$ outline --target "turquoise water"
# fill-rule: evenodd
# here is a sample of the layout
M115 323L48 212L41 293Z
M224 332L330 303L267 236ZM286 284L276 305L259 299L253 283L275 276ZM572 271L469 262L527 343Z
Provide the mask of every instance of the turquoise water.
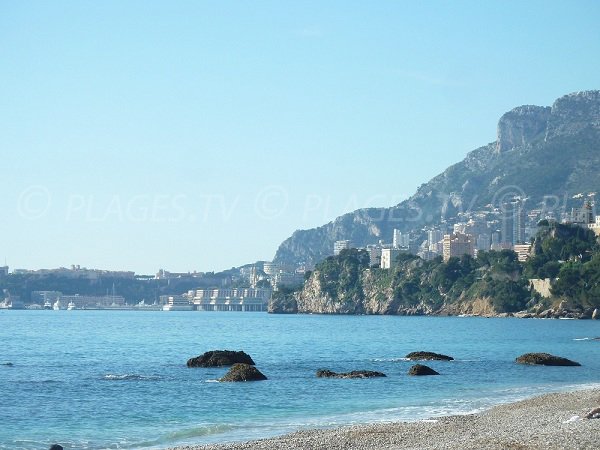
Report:
M120 448L165 448L176 444L217 442L264 437L301 428L396 420L417 420L440 415L469 412L544 392L600 384L600 341L585 339L600 336L600 321L368 316L272 315L258 313L149 312L105 311L1 311L0 316L1 362L14 365L0 365L0 449L44 449L56 441L66 448L89 449ZM227 369L187 369L186 359L212 349L242 349L250 354L269 381L250 383L216 383ZM410 362L401 359L407 352L426 349L452 355L457 361L429 363L443 375L437 377L406 377ZM546 351L579 361L583 367L534 367L514 365L514 357L530 351ZM389 377L363 380L316 379L315 372L319 367L339 371L363 369L384 371Z

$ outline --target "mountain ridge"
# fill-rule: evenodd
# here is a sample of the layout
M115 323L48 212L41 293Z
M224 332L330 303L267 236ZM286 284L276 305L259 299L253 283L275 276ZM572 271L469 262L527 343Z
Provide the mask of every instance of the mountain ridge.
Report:
M600 189L600 176L592 169L600 164L600 89L571 93L556 99L550 107L527 105L516 107L501 116L498 123L496 140L471 151L464 158L419 187L411 197L396 205L385 208L366 208L347 213L317 228L296 231L279 246L273 261L286 264L317 263L332 254L333 244L336 240L348 239L356 246L372 245L381 239L390 240L394 227L403 231L417 230L426 225L435 225L455 217L460 213L490 204L497 205L506 199L518 196L528 199L528 208L568 208L571 204L570 195L580 192L591 192Z

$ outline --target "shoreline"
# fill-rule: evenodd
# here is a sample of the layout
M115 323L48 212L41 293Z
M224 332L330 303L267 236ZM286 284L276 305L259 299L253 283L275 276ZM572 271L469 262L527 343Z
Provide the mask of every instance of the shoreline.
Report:
M491 450L510 449L595 449L599 447L598 434L600 419L581 419L591 410L600 406L600 387L566 392L544 394L516 402L498 405L484 411L474 414L439 417L424 421L354 425L330 429L315 429L303 430L275 437L257 440L219 444L178 446L168 448L172 450L346 450L447 449L487 449ZM573 420L574 416L579 416L579 420Z

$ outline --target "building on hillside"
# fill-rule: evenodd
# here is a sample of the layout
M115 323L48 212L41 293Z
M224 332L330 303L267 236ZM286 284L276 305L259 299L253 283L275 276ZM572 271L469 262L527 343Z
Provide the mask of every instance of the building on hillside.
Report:
M525 237L526 217L525 210L521 202L517 201L507 202L502 205L501 230L501 243L513 245L525 242Z
M595 218L595 222L591 224L588 225L588 228L592 230L594 232L596 236L599 236L600 234L600 216L596 216Z
M402 253L407 252L399 248L382 248L381 251L381 261L380 265L382 269L390 269L396 266L397 262L397 257Z
M448 261L452 257L459 257L465 254L472 256L474 256L474 247L471 235L459 233L453 233L451 234L444 235L443 242L443 260Z
M334 242L334 244L333 251L335 256L339 255L342 250L349 249L351 248L351 241L349 240L339 240Z
M428 250L429 249L423 249L418 252L417 255L418 256L422 259L426 261L430 261L435 259L435 258L440 256L440 253Z
M489 251L490 249L491 244L490 239L490 235L488 234L479 234L477 237L475 246L477 251Z
M595 223L593 211L590 201L586 201L582 208L572 208L570 216L570 222L577 225L588 226Z
M381 246L373 245L369 245L365 248L369 255L369 263L371 267L376 266L381 266L382 247Z
M393 232L392 247L396 249L403 248L408 248L410 245L410 233L403 233L399 230L394 228Z
M434 229L432 230L428 230L427 234L428 238L428 249L429 251L441 254L442 253L441 244L444 235L441 230Z
M271 277L271 285L274 291L277 291L284 287L296 288L300 286L304 283L304 274L299 272L288 272L280 271Z
M167 271L161 268L155 276L155 279L179 279L196 278L200 278L204 276L204 272L184 272L180 273Z
M527 243L523 244L518 244L514 245L513 249L514 251L517 255L518 259L520 262L524 262L529 258L532 245L531 243Z
M271 276L275 276L282 269L280 264L272 262L264 262L263 267L263 272L267 275L271 277Z

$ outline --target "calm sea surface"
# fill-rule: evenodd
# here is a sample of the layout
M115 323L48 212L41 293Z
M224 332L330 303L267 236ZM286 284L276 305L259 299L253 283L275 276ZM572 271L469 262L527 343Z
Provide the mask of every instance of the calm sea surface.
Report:
M440 415L469 412L540 393L600 384L600 341L589 340L600 335L600 321L364 316L271 315L256 313L77 311L0 311L0 449L45 449L55 442L72 449L161 448L184 443L204 443L264 437L306 427L319 427L393 420L417 420ZM227 369L187 369L186 359L212 349L231 349L248 351L269 381L249 383L216 383ZM443 375L436 377L410 377L405 374L412 363L401 358L409 352L418 350L436 351L454 356L457 361L429 363ZM582 367L532 367L515 365L514 357L530 351L545 351L580 361ZM389 377L363 380L316 379L315 371L321 367L337 371L360 369L384 371Z

